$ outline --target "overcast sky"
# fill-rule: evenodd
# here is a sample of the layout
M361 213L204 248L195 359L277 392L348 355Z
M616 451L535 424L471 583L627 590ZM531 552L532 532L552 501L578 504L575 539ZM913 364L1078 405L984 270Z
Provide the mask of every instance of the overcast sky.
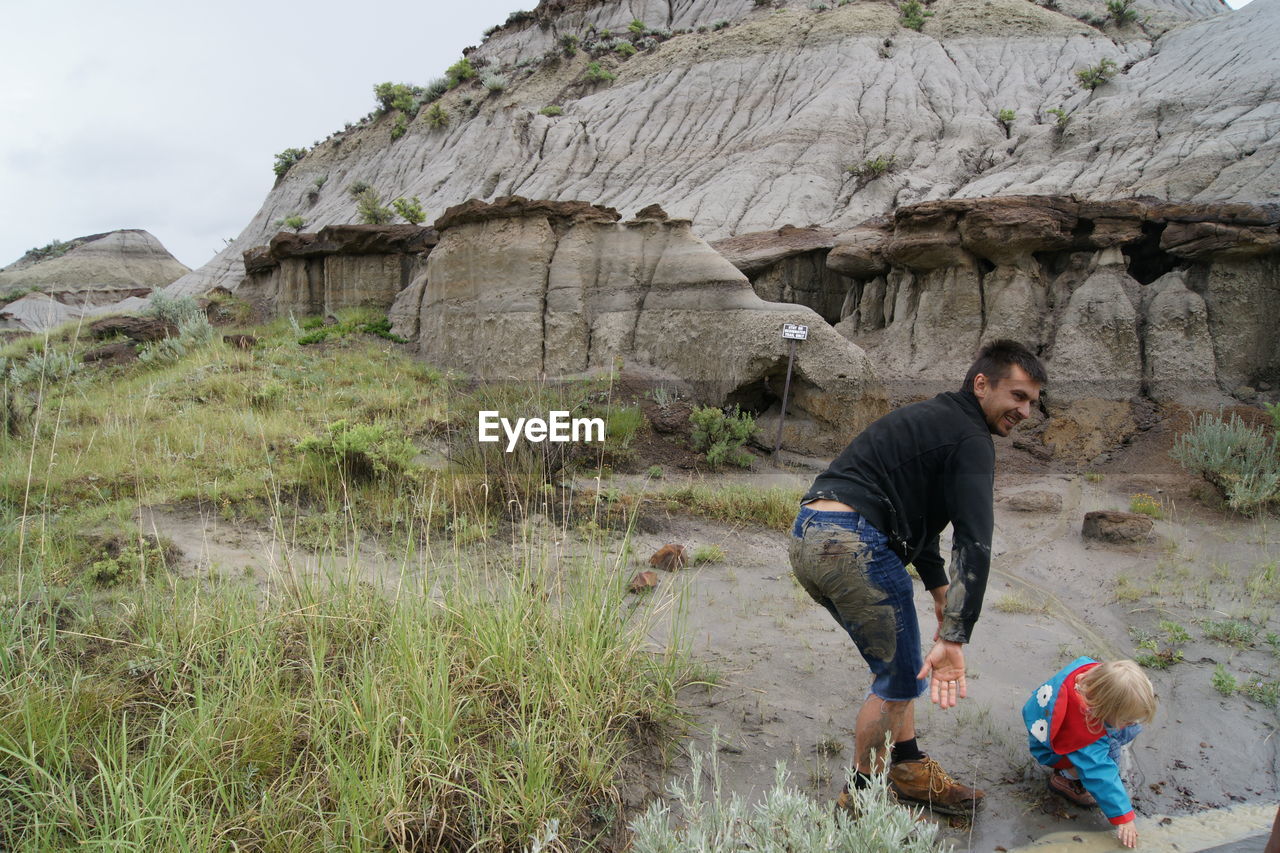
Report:
M480 44L483 31L519 8L534 8L537 0L384 0L277 3L240 0L196 3L189 0L69 0L47 3L4 0L4 26L0 33L0 267L51 241L122 228L142 228L154 234L178 259L194 269L205 263L247 224L272 186L274 155L288 147L306 147L373 109L372 85L384 81L423 84L441 75L467 45Z
M249 222L273 184L273 156L287 147L307 147L374 108L372 86L382 80L423 84L443 73L467 45L479 44L484 30L521 8L533 8L538 0L397 0L277 2L162 0L60 0L54 4L0 0L5 24L0 30L0 267L51 241L124 228L143 228L157 237L179 260L193 268L204 264Z

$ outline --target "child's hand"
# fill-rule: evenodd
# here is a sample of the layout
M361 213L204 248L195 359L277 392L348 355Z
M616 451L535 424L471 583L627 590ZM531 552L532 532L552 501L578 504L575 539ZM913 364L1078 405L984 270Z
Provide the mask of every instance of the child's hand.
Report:
M1124 847L1131 848L1136 847L1137 841L1136 821L1130 821L1125 823L1117 825L1117 833L1119 841Z

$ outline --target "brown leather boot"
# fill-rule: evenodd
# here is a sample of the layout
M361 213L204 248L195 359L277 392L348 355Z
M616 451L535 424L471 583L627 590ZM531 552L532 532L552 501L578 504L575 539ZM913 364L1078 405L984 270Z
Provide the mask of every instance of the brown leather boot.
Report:
M960 784L950 777L936 761L926 756L920 759L900 762L892 764L888 774L891 789L902 799L921 803L937 813L953 815L969 814L980 806L985 795L983 791Z
M857 820L860 816L860 809L856 797L847 782L835 801L835 812L845 814L851 820Z

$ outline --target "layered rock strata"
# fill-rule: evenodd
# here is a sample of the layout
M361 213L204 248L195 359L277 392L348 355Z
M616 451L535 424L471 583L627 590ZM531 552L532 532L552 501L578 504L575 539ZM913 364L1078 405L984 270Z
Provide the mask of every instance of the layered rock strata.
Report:
M1085 201L1067 197L1037 196L931 202L899 209L891 219L834 234L822 229L744 236L716 245L751 273L759 291L784 293L830 317L830 305L841 304L836 328L868 352L884 380L896 387L919 383L920 391L955 384L981 341L1008 336L1028 343L1047 360L1056 399L1098 398L1123 401L1140 394L1159 399L1214 406L1239 387L1280 382L1280 208L1243 205L1173 204L1153 200ZM820 267L825 275L788 278L788 270ZM827 283L833 273L844 282L843 292Z
M261 316L329 314L347 307L367 307L387 312L398 295L421 270L427 253L437 240L435 230L410 225L402 226L329 226L316 233L278 233L267 246L256 247L243 254L245 277L236 290L237 296L250 303Z
M469 54L473 62L507 80L499 92L475 80L459 85L411 122L402 137L392 130L407 117L393 110L330 137L287 173L232 247L177 287L191 293L239 278L239 253L266 240L280 218L303 209L312 223L354 221L355 204L346 188L363 181L387 197L417 195L428 209L439 210L472 197L584 198L628 212L649 201L693 222L698 236L715 239L792 224L844 229L900 206L949 197L1068 192L1095 199L1142 193L1169 200L1264 202L1280 198L1280 109L1268 94L1280 79L1280 5L1256 2L1234 13L1213 0L1139 0L1137 22L1109 22L1105 4L1091 0L937 0L919 32L904 27L894 6L860 0L819 11L797 1L778 8L745 0L691 0L683 3L614 1L588 4L546 2ZM655 30L630 59L613 46L636 18ZM1076 75L1113 62L1113 78L1088 90Z
M448 211L437 223L439 242L427 257L426 270L400 296L393 307L394 332L415 339L420 353L432 363L488 379L539 379L611 370L620 359L629 372L690 390L701 403L741 405L759 413L765 433L773 435L787 364L788 346L779 333L784 322L809 325L811 338L798 347L783 445L791 449L821 454L837 451L870 420L886 411L886 397L864 353L806 307L766 302L756 295L746 277L691 232L688 221L670 219L653 208L642 218L622 223L616 211L585 204L529 202L515 197L488 204L473 202Z
M0 327L38 331L85 316L130 308L157 288L167 286L191 271L169 253L155 237L146 231L131 229L79 237L66 243L63 253L55 257L41 258L28 256L0 270L0 300L8 293L24 294L0 306Z

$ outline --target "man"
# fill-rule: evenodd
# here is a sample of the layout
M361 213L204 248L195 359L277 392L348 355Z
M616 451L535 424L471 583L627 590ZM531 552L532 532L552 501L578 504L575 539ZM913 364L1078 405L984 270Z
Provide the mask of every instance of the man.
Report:
M790 557L796 578L850 635L874 675L871 691L858 712L855 728L855 787L865 787L873 771L883 768L886 737L892 735L888 778L894 794L948 814L969 813L981 803L983 792L957 783L917 746L912 701L927 689L940 708L950 708L967 695L963 648L980 613L989 567L993 520L994 447L990 434L1007 435L1037 403L1047 375L1038 359L1018 342L998 340L983 347L959 390L901 408L872 423L819 475L804 498L794 526ZM932 648L923 659L907 564L911 563L933 598L938 625ZM939 535L949 522L954 530L949 581L939 549ZM853 802L847 786L837 803L850 809Z

